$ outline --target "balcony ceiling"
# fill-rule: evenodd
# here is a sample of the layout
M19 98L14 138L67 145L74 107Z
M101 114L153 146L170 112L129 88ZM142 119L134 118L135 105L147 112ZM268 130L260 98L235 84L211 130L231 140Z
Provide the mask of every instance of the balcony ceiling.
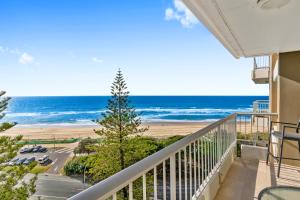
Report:
M263 9L257 4L257 0L183 0L183 1L195 15L219 40L231 53L234 57L248 57L275 53L295 51L300 50L300 0L284 0L289 2L282 7L271 9ZM282 0L274 0L278 2Z

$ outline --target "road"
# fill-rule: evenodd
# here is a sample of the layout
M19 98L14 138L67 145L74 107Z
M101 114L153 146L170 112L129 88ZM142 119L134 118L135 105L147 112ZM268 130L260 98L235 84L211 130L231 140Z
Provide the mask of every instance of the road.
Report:
M51 165L52 165L47 172L47 173L58 174L59 174L60 170L64 165L66 160L70 155L72 152L72 150L67 148L59 148L61 149L51 150L50 149L51 153L49 153L49 157L52 161Z
M42 200L55 200L66 199L78 193L86 188L82 182L82 180L79 180L71 178L70 177L51 174L40 174L36 182L36 192L32 197L31 195L30 200L36 200L40 198Z

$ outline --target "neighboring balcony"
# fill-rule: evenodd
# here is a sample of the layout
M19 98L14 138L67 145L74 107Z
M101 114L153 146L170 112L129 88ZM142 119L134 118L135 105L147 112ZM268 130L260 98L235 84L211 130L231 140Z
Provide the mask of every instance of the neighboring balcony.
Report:
M98 183L84 191L70 198L71 200L94 199L108 199L113 200L122 199L165 200L169 199L174 200L189 200L193 199L197 200L228 199L234 200L247 199L257 199L258 193L267 186L283 185L300 186L300 181L299 168L287 165L282 165L280 178L276 178L277 163L272 161L270 165L266 165L265 161L266 155L266 141L268 136L271 117L278 114L270 113L236 113L224 119L217 121L150 156L108 178ZM124 197L124 191L126 191L126 197Z
M257 100L253 102L253 112L256 113L269 113L270 111L269 100Z
M252 75L252 80L257 84L267 84L269 83L270 71L270 56L261 56L259 57L254 57Z

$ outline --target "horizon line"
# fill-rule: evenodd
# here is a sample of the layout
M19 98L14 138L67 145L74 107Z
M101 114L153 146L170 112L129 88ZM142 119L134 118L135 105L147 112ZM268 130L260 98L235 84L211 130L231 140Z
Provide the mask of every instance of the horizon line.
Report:
M239 95L233 94L235 95L230 94L226 95L214 95L216 94L210 95L181 95L176 94L172 95L130 95L128 96L135 97L133 96L142 97L177 97L181 97L179 96L186 97L193 97L210 96L220 96L218 97L225 96L242 96L240 97L246 96L244 97L250 96L248 97L254 96L269 97L269 95L260 95L256 94L250 95ZM26 96L22 95L9 95L7 96L14 97L108 97L112 95L30 95Z

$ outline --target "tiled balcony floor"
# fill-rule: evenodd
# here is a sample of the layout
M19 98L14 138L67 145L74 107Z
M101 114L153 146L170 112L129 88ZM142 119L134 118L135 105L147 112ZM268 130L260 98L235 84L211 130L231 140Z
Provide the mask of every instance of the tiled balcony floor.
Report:
M300 167L298 167L282 164L280 178L277 178L277 163L272 163L268 166L265 161L247 161L237 158L232 165L228 173L217 194L215 200L250 200L257 199L259 193L263 188L271 186L282 185L287 185L300 187Z

